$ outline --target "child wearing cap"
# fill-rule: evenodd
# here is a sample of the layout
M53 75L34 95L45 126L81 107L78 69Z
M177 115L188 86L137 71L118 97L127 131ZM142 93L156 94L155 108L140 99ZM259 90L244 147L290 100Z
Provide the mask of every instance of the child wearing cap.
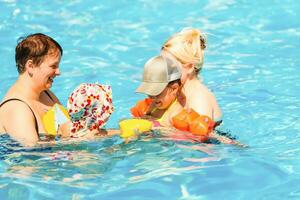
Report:
M132 115L135 117L152 119L156 126L172 127L185 132L189 132L196 136L201 142L206 141L209 137L213 137L223 143L235 143L235 141L223 136L218 135L212 131L216 125L210 117L198 114L193 109L187 110L184 108L185 102L185 97L181 91L181 70L176 61L170 58L161 56L155 56L147 61L144 67L143 80L141 84L137 89L136 92L148 95L146 99L139 101L131 110Z
M176 99L182 99L180 90L181 84L180 80L181 74L180 68L176 64L173 60L168 59L161 56L157 56L148 60L144 66L143 81L139 87L137 88L136 92L141 93L148 95L148 98L138 102L136 106L131 109L133 116L138 117L152 117L163 126L172 126L170 118L183 109L183 105Z

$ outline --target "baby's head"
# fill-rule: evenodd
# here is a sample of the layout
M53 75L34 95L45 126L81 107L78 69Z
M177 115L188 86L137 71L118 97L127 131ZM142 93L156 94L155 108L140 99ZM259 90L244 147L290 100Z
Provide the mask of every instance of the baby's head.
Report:
M112 103L112 94L111 87L99 84L93 84L83 83L78 86L71 94L68 99L67 107L72 123L71 132L73 137L79 136L89 130L90 131L99 130L105 125L108 120L114 109Z
M168 108L171 104L176 99L177 95L180 90L181 82L180 83L181 73L180 67L177 62L169 58L161 56L155 56L147 61L144 67L143 80L141 85L137 88L136 92L143 93L149 96L154 102L155 107L159 109L164 109Z

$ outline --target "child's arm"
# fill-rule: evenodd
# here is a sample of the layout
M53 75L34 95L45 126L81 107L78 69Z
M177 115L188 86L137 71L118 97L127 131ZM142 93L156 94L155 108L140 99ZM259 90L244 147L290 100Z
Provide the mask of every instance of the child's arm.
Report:
M98 134L95 135L107 136L120 135L121 133L119 129L101 129Z
M160 130L167 135L172 137L173 136L177 138L181 135L182 138L186 137L186 139L189 139L196 142L200 142L200 143L206 140L207 138L207 137L202 136L200 135L196 135L192 133L184 131L181 131L177 129L169 127L153 127L152 130ZM248 146L230 138L222 135L220 135L214 131L213 131L209 134L208 138L210 138L211 138L215 139L224 144L228 144L235 145L239 147L248 147Z

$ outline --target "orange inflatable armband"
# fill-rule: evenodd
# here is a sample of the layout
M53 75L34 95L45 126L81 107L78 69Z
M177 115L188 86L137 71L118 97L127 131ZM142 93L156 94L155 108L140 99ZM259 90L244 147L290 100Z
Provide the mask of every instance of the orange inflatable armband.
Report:
M180 130L187 131L189 130L189 124L186 119L187 119L187 114L186 110L182 110L180 113L172 118L173 126L176 128Z
M133 116L136 117L143 117L148 110L151 103L152 103L152 99L148 98L146 98L146 99L138 101L136 105L130 109Z
M209 133L213 130L214 126L214 122L210 117L202 115L200 115L192 109L189 113L184 109L178 114L172 118L173 126L178 129L183 131L187 131L199 136L208 136Z
M190 132L196 135L207 136L212 131L214 122L207 116L200 115L200 116L195 119L190 125Z
M184 108L181 112L172 118L173 124L174 127L180 130L185 131L189 131L189 126L192 121L197 117L199 116L198 113L192 110L189 114Z

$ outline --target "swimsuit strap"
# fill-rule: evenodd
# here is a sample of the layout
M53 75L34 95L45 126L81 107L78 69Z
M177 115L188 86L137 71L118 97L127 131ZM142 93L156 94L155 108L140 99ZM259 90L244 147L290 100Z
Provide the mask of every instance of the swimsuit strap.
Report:
M56 102L54 100L51 96L48 90L44 90L44 91L49 98L54 102Z
M14 98L10 98L12 99L8 99L1 103L0 106L1 107L6 103L10 101L15 101L13 100L18 101L19 101L24 103L28 106L32 113L34 117L35 123L35 128L37 132L38 133L39 133L38 130L38 126L37 119L31 107L24 101L20 99Z

